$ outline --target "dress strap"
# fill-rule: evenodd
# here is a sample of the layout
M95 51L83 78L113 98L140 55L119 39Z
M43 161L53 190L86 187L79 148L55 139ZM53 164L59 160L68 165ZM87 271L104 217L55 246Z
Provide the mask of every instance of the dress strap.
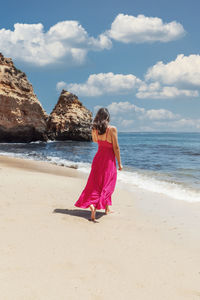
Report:
M109 129L109 127L107 127L106 132L106 140L107 142L107 137Z

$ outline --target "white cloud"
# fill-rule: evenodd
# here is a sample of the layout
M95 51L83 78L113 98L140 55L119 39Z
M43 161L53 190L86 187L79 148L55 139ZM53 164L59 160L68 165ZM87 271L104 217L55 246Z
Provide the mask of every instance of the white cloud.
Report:
M147 110L144 108L135 105L127 101L125 102L113 102L107 106L108 109L112 115L113 116L122 116L122 115L127 117L128 115L132 117L136 115L138 119L143 120L141 119L157 120L176 119L180 117L178 114L175 114L168 110L164 109L153 109Z
M14 25L14 30L0 29L0 50L4 55L30 63L41 66L61 62L64 57L66 62L79 64L83 62L89 50L98 50L109 49L112 45L111 41L106 35L102 34L98 38L90 37L84 28L80 25L78 21L63 21L52 26L46 33L42 24L22 24L18 23Z
M99 38L95 38L91 37L89 41L89 44L93 50L97 50L98 52L98 50L109 49L112 47L112 43L109 37L105 34L101 34L97 37Z
M57 91L61 91L62 89L66 89L67 87L65 82L63 81L61 81L57 83L56 87Z
M6 56L11 56L12 58L36 65L41 66L57 63L62 63L65 57L66 64L80 64L84 62L88 51L100 51L106 49L110 49L112 46L112 39L126 43L133 42L139 43L144 42L152 42L156 41L167 42L178 38L184 34L184 30L181 24L174 22L164 24L162 20L158 18L152 18L141 15L136 17L122 14L119 14L112 23L111 29L104 32L97 37L91 37L78 21L70 20L66 20L58 23L50 27L48 31L45 32L43 24L28 24L16 23L13 30L2 28L0 30L0 51Z
M189 132L191 131L195 131L199 132L200 128L200 119L181 118L180 118L179 120L175 120L170 122L155 122L155 124L156 126L162 128L160 129L164 129L166 128L171 131L185 131Z
M132 113L130 114L136 113L140 114L144 114L145 110L144 108L141 108L127 101L128 102L114 102L108 105L107 107L111 114L114 115Z
M123 128L129 127L133 125L134 121L135 120L124 120L126 119L122 120L121 124Z
M199 131L200 127L200 119L196 119L184 118L178 114L176 114L171 111L164 109L146 109L142 107L137 106L129 102L113 102L107 106L108 109L111 115L111 124L116 125L119 131L170 131ZM95 113L101 107L97 105L94 109Z
M136 96L141 99L149 98L152 99L166 99L182 97L197 97L199 94L197 90L180 89L174 86L163 86L158 82L154 82L150 84L143 83L138 89Z
M171 120L176 119L180 117L178 114L175 114L168 110L164 109L150 109L152 110L147 110L146 113L146 117L150 119L151 120L167 120L165 119Z
M91 74L85 83L67 83L63 81L57 83L56 87L59 92L63 88L64 88L80 96L97 97L106 94L131 94L135 93L137 98L142 99L170 99L188 97L198 97L200 92L196 89L191 89L179 88L175 86L163 86L163 84L158 81L153 82L149 83L143 81L132 74L126 74L128 75L120 74L115 74L110 72L108 73Z
M162 19L155 17L147 17L143 15L138 15L137 17L130 15L119 14L112 23L111 28L107 33L112 39L125 43L134 43L153 42L157 41L164 42L168 42L179 38L184 35L185 32L183 26L179 23L175 21L168 23L163 23Z
M64 22L60 22L51 27L49 30L46 34L48 40L60 40L67 41L70 43L74 44L74 43L78 44L86 42L88 38L87 32L85 30L77 21L62 21Z
M183 118L175 122L175 126L177 127L177 125L181 127L184 126L191 127L195 128L200 129L200 119L187 119Z
M126 75L120 74L114 74L111 72L107 73L103 73L95 74L90 75L86 82L81 84L74 83L68 84L66 83L65 87L71 92L79 95L80 96L90 96L88 97L100 96L104 94L112 94L116 93L121 94L134 91L141 83L142 81L135 76L131 74ZM57 83L57 89L60 85L60 83ZM62 84L63 86L63 81Z
M145 79L148 80L159 81L164 84L175 84L181 86L185 85L189 86L191 85L200 87L200 55L196 55L194 54L187 56L182 55L184 54L179 54L175 60L165 64L161 61L154 65L153 67L149 68L146 74Z

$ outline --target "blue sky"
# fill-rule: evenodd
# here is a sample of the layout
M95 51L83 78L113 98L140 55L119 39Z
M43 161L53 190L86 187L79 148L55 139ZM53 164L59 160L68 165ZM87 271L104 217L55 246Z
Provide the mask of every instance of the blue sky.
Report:
M0 50L6 57L12 57L15 64L19 69L25 71L37 95L45 110L50 113L58 99L60 91L63 87L76 94L86 107L95 112L100 106L107 106L111 112L112 122L122 131L200 131L200 69L199 36L200 20L199 16L200 4L198 0L185 1L171 0L166 1L158 0L91 1L87 0L81 1L20 1L1 2L0 21Z

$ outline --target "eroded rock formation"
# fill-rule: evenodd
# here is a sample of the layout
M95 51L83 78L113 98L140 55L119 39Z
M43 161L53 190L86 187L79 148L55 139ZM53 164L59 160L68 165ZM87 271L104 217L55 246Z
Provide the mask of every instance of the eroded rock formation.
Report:
M48 116L43 109L34 92L32 86L29 82L25 74L16 68L10 58L5 58L0 52L0 142L27 142L39 140L47 140L47 123L46 123Z
M88 109L84 107L82 103L79 100L77 96L67 91L63 90L55 107L49 117L48 124L49 137L53 139L60 140L80 140L91 141L91 135L92 113Z
M34 92L32 86L29 82L25 74L16 68L10 58L5 58L0 52L0 142L28 142L40 140L45 141L49 138L59 140L80 140L91 141L91 131L92 113L82 105L77 96L63 90L55 107L49 117L43 109Z

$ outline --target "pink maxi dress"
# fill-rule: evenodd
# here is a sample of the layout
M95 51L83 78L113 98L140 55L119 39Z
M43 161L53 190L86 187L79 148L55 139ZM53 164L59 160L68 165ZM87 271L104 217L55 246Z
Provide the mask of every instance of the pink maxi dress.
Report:
M107 127L106 134L106 141L98 140L98 150L94 157L91 168L91 171L86 185L79 198L74 205L77 207L84 208L88 208L92 204L97 209L105 209L107 205L112 205L111 195L114 191L116 183L117 175L116 161L112 143L107 141L107 136L109 129Z

